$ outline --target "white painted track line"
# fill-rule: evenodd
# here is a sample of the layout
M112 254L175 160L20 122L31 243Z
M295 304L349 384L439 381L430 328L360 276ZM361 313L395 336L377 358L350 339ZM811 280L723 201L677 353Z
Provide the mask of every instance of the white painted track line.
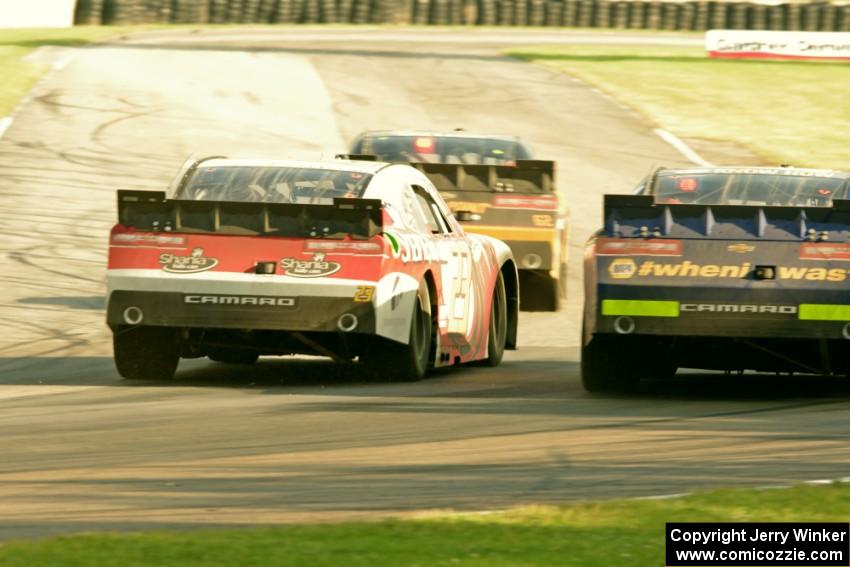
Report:
M5 132L11 125L13 121L13 118L7 116L7 117L0 118L0 139Z
M661 128L653 130L657 135L670 144L686 158L696 164L703 167L714 167L714 165L701 157L685 143L673 134Z

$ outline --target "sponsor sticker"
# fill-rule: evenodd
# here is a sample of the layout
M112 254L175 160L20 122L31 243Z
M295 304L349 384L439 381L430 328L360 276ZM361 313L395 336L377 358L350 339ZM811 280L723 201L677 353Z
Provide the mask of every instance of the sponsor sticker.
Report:
M616 258L610 263L608 270L612 278L619 279L628 279L634 276L637 269L636 263L631 258Z
M209 270L216 266L219 262L218 259L204 256L204 252L202 248L196 248L188 255L178 255L167 253L160 254L159 261L163 271L179 274L185 274L196 273Z
M399 251L398 256L393 255L400 258L403 263L434 262L442 259L436 244L433 239L417 234L408 234L404 235L395 235L395 240L399 247Z
M624 279L634 277L685 278L703 278L736 279L747 278L753 270L753 265L748 262L730 265L708 264L699 264L688 261L673 263L665 263L652 260L644 260L637 267L631 259L617 258L609 266L609 272L612 277L618 279ZM804 267L796 266L777 266L774 279L781 280L805 281L842 282L847 281L850 270L843 268Z
M543 227L554 227L554 222L552 215L538 214L533 214L532 217L532 222L534 226Z
M447 203L453 212L464 211L468 211L475 214L479 214L483 215L491 206L491 203L482 202L460 201L451 201ZM443 194L444 198L445 194Z
M806 260L850 260L850 244L840 243L803 243L800 247L800 258Z
M558 202L556 197L543 197L498 195L493 198L493 206L498 208L521 209L554 210L558 209Z
M597 241L596 250L597 255L602 256L624 256L631 255L654 256L682 256L682 242L678 240L658 239L649 240L639 239L604 239L602 238Z
M311 260L303 260L295 258L283 258L280 263L284 275L302 278L312 278L328 276L335 273L341 269L340 263L325 260L326 254L322 253L314 253Z
M181 236L174 236L154 234L120 233L112 236L112 243L122 245L148 245L163 246L170 245L179 246L186 244L186 238Z

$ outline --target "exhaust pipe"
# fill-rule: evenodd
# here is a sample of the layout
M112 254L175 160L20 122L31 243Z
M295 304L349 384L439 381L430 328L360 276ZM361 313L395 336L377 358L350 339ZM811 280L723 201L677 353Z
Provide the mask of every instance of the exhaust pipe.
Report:
M346 332L350 332L356 329L359 322L357 317L350 313L345 313L339 317L337 324L340 331Z
M632 333L635 329L635 324L632 318L627 316L618 316L614 321L614 330L619 334L627 335Z
M126 308L123 312L123 318L126 323L130 325L136 325L140 324L143 320L144 316L143 311L139 307L131 306Z
M530 253L523 256L522 260L522 264L524 268L529 269L537 269L543 264L543 260L541 256L534 253Z

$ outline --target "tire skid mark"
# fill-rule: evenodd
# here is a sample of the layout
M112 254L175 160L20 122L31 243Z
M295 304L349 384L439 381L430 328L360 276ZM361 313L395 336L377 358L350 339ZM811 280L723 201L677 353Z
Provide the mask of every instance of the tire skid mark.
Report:
M157 109L134 112L103 122L94 129L90 135L90 139L98 144L105 145L102 139L106 130L125 121L152 116L161 111L162 110ZM145 155L150 155L146 153Z
M100 211L94 215L95 219L74 221L69 219L62 215L54 215L22 216L9 225L23 225L28 231L32 230L32 225L37 225L42 226L46 224L46 227L36 231L37 235L47 236L59 232L65 237L89 239L90 237L85 232L78 235L62 231L69 229L77 230L88 229L94 230L98 229L102 229L104 222L108 222L112 218L112 214L104 214L106 211Z
M101 156L86 156L70 151L58 151L57 156L63 161L88 168L96 168L95 173L99 173L107 176L116 173L122 173L126 172L127 162L105 159ZM151 163L156 163L152 158ZM114 160L114 153L112 157Z
M57 341L62 344L53 347L45 346L37 346L29 357L45 356L65 351L72 348L80 348L92 344L84 336L90 330L86 327L70 328L61 328L29 322L25 325L20 325L19 328L24 329L39 337L38 345L45 345ZM32 347L32 340L25 340L0 346L0 353L12 352L21 347L26 347L29 351Z
M112 113L125 113L129 110L126 108L107 108L89 105L73 104L56 100L68 96L63 90L55 89L44 94L34 97L33 101L44 105L48 107L65 108L76 110L82 110L100 114L105 112ZM93 96L101 96L89 94L89 98Z
M25 250L17 252L12 252L7 255L8 258L17 263L54 276L65 277L73 280L91 283L102 283L102 279L89 277L70 272L42 266L32 261ZM55 258L51 256L44 256L47 258Z
M59 293L63 294L68 293L78 294L82 291L79 285L53 283L50 288L46 291L44 284L33 283L30 279L4 277L0 279L3 283L14 284L15 288L20 291L27 290L32 290L44 293L48 291L53 294ZM88 292L102 291L102 289L91 288Z

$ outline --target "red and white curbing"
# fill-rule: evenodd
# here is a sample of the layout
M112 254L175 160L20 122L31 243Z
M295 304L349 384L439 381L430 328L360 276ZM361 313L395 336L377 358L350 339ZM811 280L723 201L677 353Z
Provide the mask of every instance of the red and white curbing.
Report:
M810 32L788 31L732 30L708 30L705 37L706 50L711 58L752 59L805 60L838 61L850 61L850 32Z

